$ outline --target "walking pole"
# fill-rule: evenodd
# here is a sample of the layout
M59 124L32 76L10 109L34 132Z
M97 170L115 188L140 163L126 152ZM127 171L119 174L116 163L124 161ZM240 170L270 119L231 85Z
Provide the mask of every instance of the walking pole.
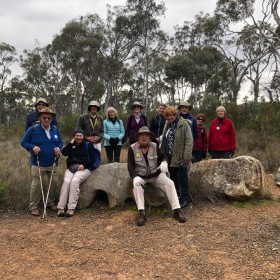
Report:
M50 179L47 193L46 198L44 205L44 215L47 217L46 209L47 205L47 203L49 195L51 185L52 181L53 174L55 165L56 165L56 159L60 158L59 157L59 155L55 155L54 162L52 166L51 175Z
M45 203L44 192L43 187L41 174L40 169L40 165L38 155L37 156L37 162L39 175L40 181L41 190L42 194L42 198L44 207L45 210ZM43 218L45 217L44 214L46 213L43 213Z

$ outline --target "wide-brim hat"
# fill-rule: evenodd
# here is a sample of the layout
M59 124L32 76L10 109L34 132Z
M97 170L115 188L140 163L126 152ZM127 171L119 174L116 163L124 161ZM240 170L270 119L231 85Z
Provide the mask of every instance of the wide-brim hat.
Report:
M177 108L178 110L182 110L181 109L183 106L188 107L189 107L189 109L190 111L193 107L190 103L186 102L182 101L184 102L181 102Z
M39 98L36 100L35 107L37 107L38 103L43 102L41 103L45 103L48 108L48 104L45 98Z
M47 108L44 108L38 111L37 114L39 116L41 116L43 114L49 114L53 116L53 117L56 116L56 112L55 114L49 107L45 107Z
M95 101L91 101L88 106L88 111L90 111L90 106L96 106L97 107L97 111L101 110L100 109L100 105L99 102Z
M142 110L143 108L143 106L140 102L137 101L133 102L133 103L131 107L132 111L133 110L135 106L140 106Z
M154 133L150 132L149 128L146 126L142 126L139 130L134 136L136 138L138 138L139 135L145 133L149 134L151 137L151 139L154 138L155 134L154 136Z

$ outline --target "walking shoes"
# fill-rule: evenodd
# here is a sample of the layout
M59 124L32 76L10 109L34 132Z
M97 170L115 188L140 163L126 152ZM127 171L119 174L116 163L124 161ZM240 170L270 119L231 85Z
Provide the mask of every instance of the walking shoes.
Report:
M31 215L35 216L39 216L40 214L39 210L36 208L35 208L31 210Z
M64 217L65 215L65 213L63 209L58 209L57 215L59 216L57 217Z
M74 215L75 211L74 209L68 209L66 213L65 214L66 217L72 217Z
M181 210L182 209L175 209L174 212L173 217L177 220L182 223L186 222L186 219L184 215Z
M146 221L146 215L142 213L140 213L138 218L137 221L137 226L144 226Z

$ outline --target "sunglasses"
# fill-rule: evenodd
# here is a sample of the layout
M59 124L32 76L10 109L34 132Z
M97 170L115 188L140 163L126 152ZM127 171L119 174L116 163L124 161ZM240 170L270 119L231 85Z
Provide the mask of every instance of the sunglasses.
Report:
M45 120L51 120L53 118L51 117L41 117Z
M132 108L141 108L141 106L135 106Z
M37 106L46 106L46 104L44 103L38 103Z
M202 118L197 118L197 120L200 120L204 122L205 120Z

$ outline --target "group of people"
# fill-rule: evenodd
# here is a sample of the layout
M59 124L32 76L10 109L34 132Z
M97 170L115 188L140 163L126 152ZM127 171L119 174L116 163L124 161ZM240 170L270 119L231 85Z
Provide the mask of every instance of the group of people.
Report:
M167 198L174 213L174 218L181 222L187 221L180 208L186 207L191 201L188 183L188 172L192 163L198 162L205 158L208 151L213 158L228 158L233 156L236 147L234 127L231 121L225 116L226 110L222 105L216 109L217 117L212 123L208 134L203 124L206 116L202 113L198 114L196 118L188 112L193 108L188 102L182 102L177 108L163 104L159 104L156 115L148 125L147 117L142 113L143 107L141 103L137 101L133 103L131 108L133 112L128 119L125 127L123 121L118 118L117 110L111 106L107 109L105 121L99 113L101 105L96 101L91 101L88 106L88 112L79 117L72 140L63 147L63 143L56 119L56 115L48 106L47 101L43 98L39 98L35 105L36 111L31 113L27 117L25 134L21 142L22 146L31 153L31 170L32 180L30 194L30 206L31 214L35 216L40 215L38 206L42 195L44 200L44 196L42 184L42 177L45 173L49 180L49 194L44 202L44 206L56 210L59 217L70 217L74 215L80 193L80 184L90 176L92 170L98 167L100 161L101 145L104 144L108 163L119 162L123 142L127 136L129 143L127 165L129 174L133 181L133 192L139 213L136 225L141 226L146 223L144 192L146 186L151 184L160 188L166 193ZM67 157L67 165L57 207L54 204L54 192L58 174L57 161L60 154ZM170 173L170 179L165 173Z

